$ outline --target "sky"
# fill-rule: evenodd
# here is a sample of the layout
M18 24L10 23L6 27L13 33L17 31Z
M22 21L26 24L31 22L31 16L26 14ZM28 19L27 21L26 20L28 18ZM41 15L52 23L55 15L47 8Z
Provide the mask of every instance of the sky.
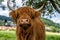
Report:
M56 23L59 23L60 25L60 14L56 12L55 14L56 16L57 17L53 16L51 17L53 18L49 18L49 16L47 16L43 17L51 20Z
M56 12L55 13L56 17L52 16L54 17L50 18L48 16L44 17L47 18L53 21L53 22L60 23L60 14ZM0 7L0 15L3 15L9 17L9 10L5 10L3 11ZM20 7L22 6L21 2L23 1L19 0L21 1L16 0L17 3ZM2 2L4 6L5 5L7 8L7 0L4 0L4 2ZM18 4L18 3L19 3L20 4Z
M10 9L6 8L6 10L2 10L2 8L0 8L0 15L3 15L9 17L9 10ZM23 1L19 0L16 0L17 4L17 6L18 4L20 8L22 6L21 2ZM7 7L7 1L8 0L3 0L5 1L1 3ZM12 4L11 3L11 5L12 5Z
M56 13L56 17L51 18L51 20L52 20L57 23L60 23L60 14L58 13Z

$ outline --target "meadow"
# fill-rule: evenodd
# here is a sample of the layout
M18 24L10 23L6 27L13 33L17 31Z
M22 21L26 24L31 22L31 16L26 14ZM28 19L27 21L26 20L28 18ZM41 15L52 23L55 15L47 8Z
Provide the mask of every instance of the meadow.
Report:
M0 31L0 40L16 40L16 35L15 31ZM46 32L46 40L60 40L60 33L56 33L50 32Z

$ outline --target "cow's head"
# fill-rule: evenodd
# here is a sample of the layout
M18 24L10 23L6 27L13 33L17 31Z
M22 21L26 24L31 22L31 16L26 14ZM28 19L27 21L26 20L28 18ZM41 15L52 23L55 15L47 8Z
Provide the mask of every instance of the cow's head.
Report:
M8 6L10 10L12 10L10 13L10 17L14 20L17 25L23 28L26 28L31 27L33 20L39 16L40 16L40 12L37 11L41 10L44 6L44 4L41 5L39 9L35 9L28 7L23 7L19 8L16 10L13 9L9 4L10 0L7 1L7 6Z
M25 28L25 29L29 27L31 27L32 23L33 20L39 16L40 16L40 13L37 11L36 11L33 9L29 7L20 7L22 8L18 8L18 9L11 12L10 11L10 16L16 23L18 25L21 27Z

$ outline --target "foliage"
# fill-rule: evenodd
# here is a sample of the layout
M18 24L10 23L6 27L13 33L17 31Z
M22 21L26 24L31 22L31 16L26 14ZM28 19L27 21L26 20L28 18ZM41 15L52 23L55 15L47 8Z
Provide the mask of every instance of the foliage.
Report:
M25 5L32 7L36 9L39 9L44 3L44 6L42 10L39 11L43 13L42 16L47 16L48 14L51 18L53 14L55 17L56 15L55 14L56 10L59 14L60 12L60 0L22 0L22 4ZM6 6L5 5L1 3L3 0L0 0L0 3L2 9L5 10ZM11 8L17 8L15 7L16 5L16 0L12 0L13 4L13 7ZM18 5L17 7L19 7Z
M52 30L52 32L60 32L60 29L59 31L60 28L54 28L56 27L51 26L50 27Z
M56 23L51 20L45 18L41 18L46 26L52 29L51 31L54 32L60 32L60 24Z
M44 13L48 11L47 15L48 14L53 14L53 12L56 8L56 12L57 10L60 14L60 8L59 10L60 6L59 7L60 3L60 0L29 0L25 3L27 4L23 3L26 5L31 6L34 8L39 8L44 4L45 4L43 8L43 13ZM57 8L57 6L58 6L58 7Z
M11 21L11 18L4 16L0 15L0 20L4 20Z
M24 5L29 6L35 9L39 9L41 6L41 10L39 10L42 14L42 16L48 16L49 15L51 19L52 15L55 16L56 16L55 12L56 12L60 13L60 0L21 0L22 2L21 1L22 5L21 6L26 6ZM11 1L13 5L12 8L15 9L19 7L19 5L16 4L16 0L13 0ZM9 3L11 2L7 2ZM10 4L8 4L8 5L9 5ZM11 8L11 7L10 6L10 8Z
M5 23L4 22L0 22L0 26L4 25Z
M3 0L0 0L1 3Z

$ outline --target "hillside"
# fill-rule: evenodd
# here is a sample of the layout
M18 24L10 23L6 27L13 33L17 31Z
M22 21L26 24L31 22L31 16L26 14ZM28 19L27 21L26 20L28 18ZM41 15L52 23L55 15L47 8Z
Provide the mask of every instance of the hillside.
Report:
M0 14L0 20L4 20L11 21L11 18L5 16L1 16Z
M56 23L55 23L51 20L45 18L41 18L42 20L45 24L46 25L49 27L52 26L56 28L60 28L60 24ZM0 14L0 20L4 20L11 21L11 18L5 16L1 16Z
M56 28L60 28L60 24L56 23L55 23L51 20L44 18L42 18L42 19L45 24L45 25L50 26L52 26Z

